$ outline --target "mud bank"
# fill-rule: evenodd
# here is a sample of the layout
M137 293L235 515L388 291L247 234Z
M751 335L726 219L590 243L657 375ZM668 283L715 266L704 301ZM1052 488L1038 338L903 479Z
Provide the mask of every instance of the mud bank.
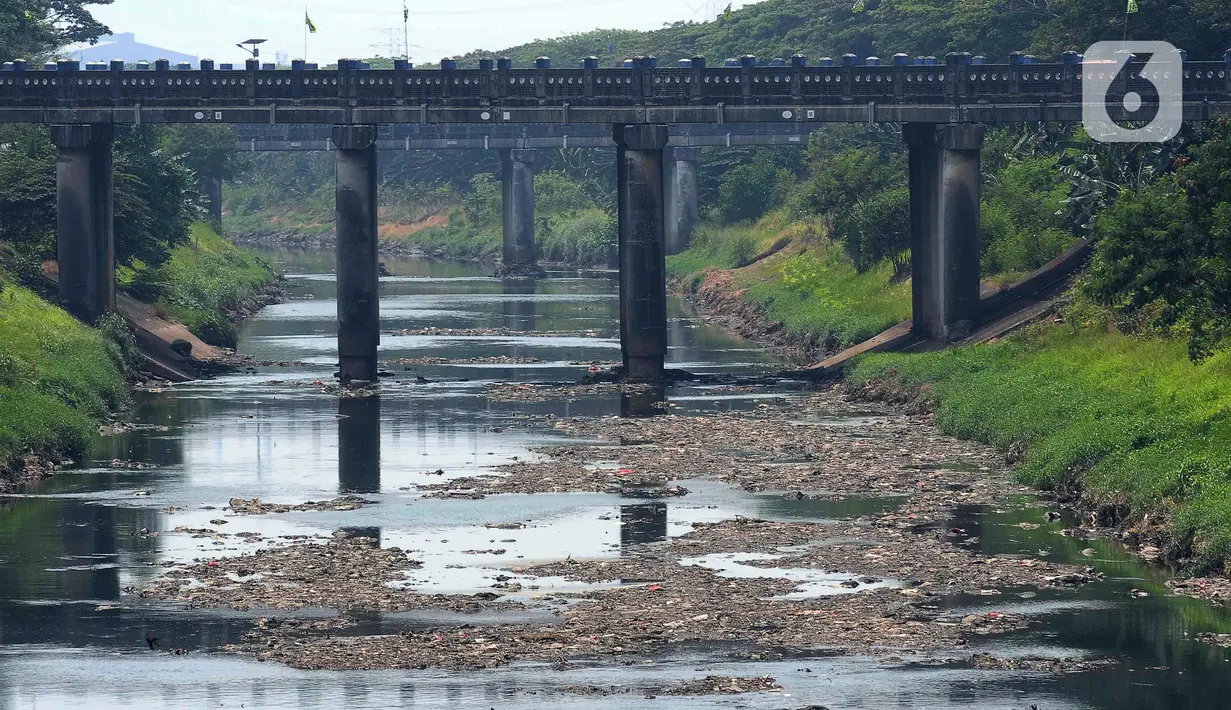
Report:
M741 336L771 349L797 363L817 362L839 351L838 343L790 330L783 323L770 321L760 307L744 298L746 290L732 288L732 273L726 270L713 270L706 273L694 289L687 287L687 280L671 279L669 290L694 306L705 322L722 327Z

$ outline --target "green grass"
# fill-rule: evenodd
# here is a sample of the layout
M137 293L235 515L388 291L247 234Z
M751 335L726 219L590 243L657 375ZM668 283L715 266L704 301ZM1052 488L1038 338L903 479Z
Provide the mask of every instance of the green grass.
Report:
M0 291L0 471L28 452L63 457L78 457L87 452L93 430L101 417L128 401L121 348L101 332L81 324L60 308L52 306L27 289L7 282Z
M747 298L761 305L770 322L781 322L791 331L808 334L831 350L843 349L860 342L909 317L911 313L911 287L908 281L892 282L892 268L887 262L860 274L836 245L829 245L787 258L775 266L776 278L762 280L748 287Z
M862 358L847 375L847 384L856 388L872 381L888 381L934 402L937 424L947 433L992 444L1002 449L1025 445L1027 457L1018 474L1022 481L1047 490L1081 490L1095 504L1110 506L1135 520L1167 521L1171 530L1170 552L1178 557L1194 556L1196 570L1227 569L1231 553L1231 354L1223 353L1197 366L1188 360L1185 342L1178 339L1141 339L1073 325L1049 325L995 344L922 355L880 354Z
M765 224L728 226L722 227L704 226L698 229L689 250L667 257L667 270L669 277L684 278L695 275L709 268L730 269L744 266L761 251L760 246L769 236L776 236L779 225L769 221Z
M207 342L231 347L235 345L236 331L228 315L276 281L276 273L270 265L250 250L235 245L220 236L206 223L193 224L190 243L175 248L169 260L158 267L142 270L133 278L133 289L143 298L152 302Z
M493 260L502 253L503 236L501 224L475 226L470 224L458 209L451 210L449 220L443 225L431 227L421 230L399 241L412 244L429 253L439 252L448 258L459 260Z
M892 267L887 263L860 274L840 247L818 237L816 226L806 223L789 223L784 213L773 213L754 225L700 230L692 249L667 258L667 272L695 291L708 269L739 269L787 236L798 244L769 260L737 272L735 286L745 289L743 297L758 305L769 322L780 322L789 330L823 344L827 350L845 349L911 316L910 282L892 282Z

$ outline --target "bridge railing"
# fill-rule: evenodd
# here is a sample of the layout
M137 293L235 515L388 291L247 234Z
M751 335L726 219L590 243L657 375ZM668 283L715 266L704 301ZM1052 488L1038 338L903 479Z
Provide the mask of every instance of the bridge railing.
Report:
M744 65L708 67L701 61L685 67L657 67L653 61L640 61L627 68L552 69L546 61L533 68L513 69L503 61L498 69L412 69L401 63L395 69L365 70L354 60L341 60L339 69L308 69L300 62L292 69L262 69L254 61L239 69L217 69L206 60L198 70L172 69L162 60L152 68L126 69L119 63L82 69L72 61L35 69L20 61L7 64L0 73L0 106L196 106L279 103L343 106L373 105L520 106L572 104L580 106L762 104L921 103L1027 102L1069 100L1080 94L1082 83L1112 70L1106 65L1084 64L1070 56L1061 62L1037 62L1017 57L1008 63L990 64L962 55L950 55L943 64L931 58L906 59L900 54L888 65L872 58L859 65L849 55L838 65L808 66L802 61L772 66ZM1231 96L1231 53L1223 61L1185 62L1182 67L1185 101L1224 100ZM1111 96L1133 91L1147 95L1151 82L1141 75L1143 64L1132 64L1113 81Z

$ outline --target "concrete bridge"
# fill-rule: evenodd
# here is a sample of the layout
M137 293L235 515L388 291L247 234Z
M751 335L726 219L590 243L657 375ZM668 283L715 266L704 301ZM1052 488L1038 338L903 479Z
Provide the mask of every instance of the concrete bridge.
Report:
M1157 96L1142 63L1130 61L1121 72L1069 52L1057 63L1016 54L1000 65L961 52L938 60L928 57L857 60L852 54L811 67L802 55L760 67L753 56L711 68L701 56L666 69L651 58L630 59L623 68L600 68L592 57L576 69L556 69L543 57L530 69L514 69L507 60L482 60L478 69L460 69L449 59L433 70L415 69L401 60L390 70L368 70L357 60L340 60L337 69L321 69L298 60L286 71L250 61L240 69L203 60L200 71L160 63L130 71L121 64L80 66L71 60L37 69L16 61L0 70L0 122L48 123L58 150L58 240L62 293L69 310L91 321L114 306L111 167L112 124L155 123L328 124L337 162L336 219L338 241L339 349L342 380L374 380L379 332L377 293L377 152L381 124L497 126L510 124L601 125L617 149L621 330L625 367L633 377L660 379L666 350L665 241L668 219L664 164L671 126L749 124L786 126L806 133L822 122L902 122L909 153L914 331L943 343L970 331L979 320L979 244L980 152L986 123L1081 120L1083 83L1107 78L1108 118L1121 121L1140 116L1124 108L1125 95ZM1182 75L1184 120L1206 120L1231 114L1231 51L1222 60L1169 66ZM506 241L506 255L519 264L531 258L525 251L535 156L532 148L514 146L506 156Z
M462 124L392 124L377 127L377 150L499 150L503 164L502 177L505 208L503 261L507 265L524 266L535 262L534 182L533 175L538 149L616 148L610 127L591 124L566 125L550 124L490 125ZM808 146L808 128L799 124L685 124L668 127L669 139L664 152L665 208L666 212L665 245L667 255L678 253L688 248L699 219L697 175L701 146L727 147L765 145ZM309 152L334 150L329 127L310 125L250 125L237 126L236 150L247 152ZM205 176L211 214L216 221L221 221L221 190L217 176Z

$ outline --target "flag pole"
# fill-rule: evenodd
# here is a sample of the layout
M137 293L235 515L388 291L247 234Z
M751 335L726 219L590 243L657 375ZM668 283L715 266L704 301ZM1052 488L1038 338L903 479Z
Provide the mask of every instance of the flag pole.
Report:
M307 20L308 16L305 5L304 13L305 17L304 22L304 47L303 58L305 62L307 61L308 45L308 25Z

